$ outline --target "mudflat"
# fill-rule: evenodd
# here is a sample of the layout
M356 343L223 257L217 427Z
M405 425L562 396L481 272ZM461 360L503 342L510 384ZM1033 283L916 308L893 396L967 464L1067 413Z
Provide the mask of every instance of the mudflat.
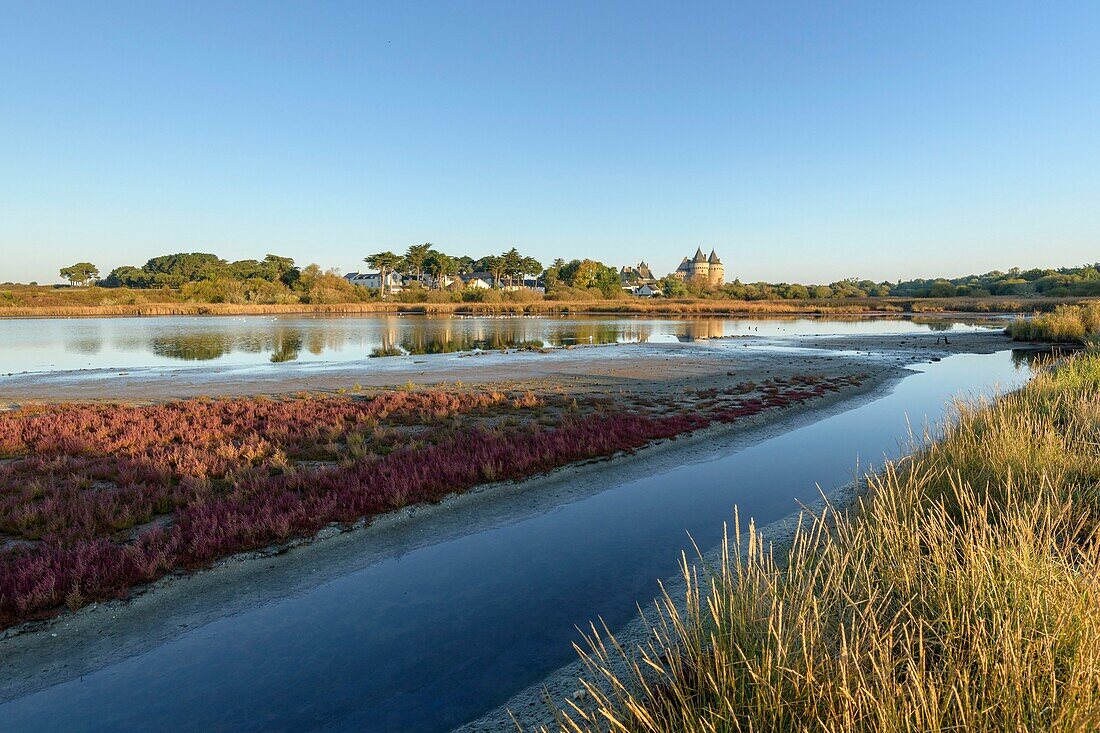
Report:
M0 405L84 401L139 403L202 396L236 396L326 392L408 384L431 386L456 383L528 389L618 390L642 388L673 391L692 386L714 386L722 382L821 371L827 375L843 375L855 356L874 365L899 365L943 357L955 353L990 353L1011 343L1002 333L993 330L958 333L945 337L934 332L915 334L824 336L784 340L783 349L761 348L767 341L750 337L715 339L687 344L667 343L624 344L529 351L472 352L434 356L407 356L365 360L359 363L271 365L244 368L226 367L164 369L86 370L0 376Z

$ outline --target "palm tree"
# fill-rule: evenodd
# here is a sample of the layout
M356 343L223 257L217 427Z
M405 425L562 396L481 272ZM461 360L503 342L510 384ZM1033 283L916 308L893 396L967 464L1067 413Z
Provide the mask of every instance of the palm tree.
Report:
M412 245L409 247L404 258L405 267L408 269L409 274L415 273L417 281L419 284L426 258L432 250L432 243L427 242L422 244Z
M387 279L389 274L401 268L404 259L391 251L385 251L365 257L364 261L369 267L377 269L381 277L381 295L384 299L386 293Z

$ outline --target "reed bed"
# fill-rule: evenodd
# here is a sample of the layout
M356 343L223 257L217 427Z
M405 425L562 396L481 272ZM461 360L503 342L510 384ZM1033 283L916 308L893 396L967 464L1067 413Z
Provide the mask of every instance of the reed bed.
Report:
M149 406L77 405L30 407L0 415L0 628L124 594L129 588L173 572L202 567L232 553L269 547L314 534L332 523L343 526L412 504L436 501L483 483L519 479L575 462L636 450L647 443L797 404L858 384L860 376L826 378L810 375L686 393L674 407L647 406L593 396L578 399L561 392L543 395L489 391L390 390L368 397L308 396L286 399L193 399Z
M161 291L136 291L141 297L114 299L104 296L98 300L86 291L47 299L14 298L9 301L0 299L0 317L81 317L207 315L338 314L349 315L403 313L447 315L553 315L566 314L623 315L808 315L860 315L914 313L1007 313L1051 310L1060 305L1080 303L1080 298L950 298L928 299L877 297L844 299L776 300L745 301L725 299L648 299L630 298L582 301L535 300L531 302L405 303L392 300L340 303L243 304L186 302L175 292L157 298Z
M1047 313L1039 314L1027 319L1017 319L1010 325L1008 332L1015 340L1084 344L1096 344L1100 338L1100 301L1093 301L1080 305L1062 305Z
M1082 354L1035 377L1027 387L994 403L960 404L936 442L923 442L913 455L868 478L867 491L854 507L803 516L789 549L776 555L752 525L727 540L716 563L683 561L686 596L674 598L665 592L649 622L649 641L639 650L624 649L607 630L594 627L581 654L587 664L587 701L570 704L555 727L562 731L1091 731L1100 729L1100 429L1100 355Z

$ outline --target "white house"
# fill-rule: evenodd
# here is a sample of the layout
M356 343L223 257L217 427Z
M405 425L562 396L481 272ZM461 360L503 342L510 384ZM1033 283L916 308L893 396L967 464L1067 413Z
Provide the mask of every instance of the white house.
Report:
M466 273L461 276L467 288L482 289L492 289L494 282L493 277L490 273L482 272Z
M349 273L344 276L350 283L370 288L377 289L381 287L382 281L380 272L366 273L353 272ZM400 274L389 272L386 278L388 292L399 292L402 288L402 278Z
M444 275L437 279L433 278L432 277L431 282L435 287L444 288L449 288L456 282L462 283L462 279L458 276L450 275Z
M646 283L637 288L633 292L633 294L639 297L655 297L659 296L663 293L660 288L650 284Z

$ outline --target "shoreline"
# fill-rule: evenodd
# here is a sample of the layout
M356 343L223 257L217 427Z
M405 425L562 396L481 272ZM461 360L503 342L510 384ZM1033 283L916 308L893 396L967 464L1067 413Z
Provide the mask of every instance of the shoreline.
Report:
M356 386L365 389L412 383L423 388L458 382L472 386L510 386L520 389L618 389L650 384L665 389L676 383L732 376L756 379L760 373L792 372L815 366L831 370L839 361L860 354L875 354L892 363L901 364L941 358L954 353L985 352L1002 348L1022 348L997 329L954 334L952 345L940 345L937 333L785 337L780 339L750 336L707 339L688 345L669 343L629 343L583 346L545 351L469 352L341 362L251 366L109 369L11 374L0 378L0 406L66 402L107 402L144 403L192 397L226 397L348 391ZM797 346L811 364L797 364L783 349Z
M0 306L0 319L26 319L128 317L282 315L418 315L467 316L514 315L628 316L637 315L666 316L860 316L873 317L935 315L977 316L1051 310L1057 305L1082 303L1090 299L1083 297L1064 298L993 296L987 298L878 298L823 300L777 300L743 301L703 299L625 299L578 301L537 300L529 302L414 302L376 301L324 304L248 304L177 302L172 301L102 305Z
M584 708L590 698L583 688L581 678L592 680L584 661L578 656L574 659L475 719L451 729L448 733L493 733L506 730L532 731L555 730L554 710L572 713L571 704ZM807 515L818 514L827 508L834 512L847 512L857 505L865 486L862 475L828 490L818 485L819 497L802 505L799 509L755 529L757 536L777 559L782 559L790 549L798 526L805 524ZM638 612L630 621L616 628L598 627L602 620L596 616L589 621L593 626L577 629L590 639L593 629L598 629L600 642L610 644L612 639L627 654L610 656L605 661L618 679L630 679L628 665L640 658L639 651L652 642L654 628L646 619L658 617L658 599L654 598L638 603ZM847 404L849 410L887 395L904 379L913 373L901 373L885 380ZM673 600L681 613L686 611L685 595L688 587L683 575L660 578L662 594ZM689 566L699 569L719 567L724 549L722 544L698 548L700 553L686 557ZM741 550L747 550L750 517L741 517ZM735 516L726 518L728 542L733 543L737 527L731 526ZM844 410L825 410L820 419Z
M343 574L357 560L368 565L447 538L471 534L601 492L610 487L605 478L613 474L617 480L714 454L716 440L724 450L737 450L884 396L910 372L902 367L882 366L870 373L865 383L805 404L792 406L731 424L719 424L671 439L655 441L634 452L567 465L517 482L483 484L465 493L451 494L439 504L418 505L356 523L349 529L329 527L312 537L228 557L195 572L172 575L135 589L127 599L97 603L50 619L22 624L0 632L0 702L18 698L148 650L189 629L289 592L297 592Z
M522 690L507 701L474 720L452 729L449 733L495 733L506 730L536 731L545 726L551 729L555 721L551 705L560 710L571 713L570 702L583 707L588 698L580 683L580 679L587 676L585 663L579 658L553 671L544 679ZM854 506L860 496L861 485L855 480L822 495L801 509L756 529L757 534L777 558L782 558L789 551L796 529L808 513L818 513L827 507L836 511L846 511ZM638 649L645 647L652 637L652 628L641 614L656 610L657 599L652 599L638 606L642 611L625 625L610 631L623 649L629 651L631 660L638 657ZM683 599L687 590L686 582L681 575L661 579L662 588L670 598L675 599L681 612L686 608ZM687 557L689 564L695 568L718 567L723 549L721 544L701 551L700 555ZM627 669L625 658L614 657L611 666L617 671ZM746 527L742 527L742 551L747 546ZM601 638L608 641L607 630L601 629ZM584 628L585 635L590 635L590 630ZM729 527L730 534L737 528Z

